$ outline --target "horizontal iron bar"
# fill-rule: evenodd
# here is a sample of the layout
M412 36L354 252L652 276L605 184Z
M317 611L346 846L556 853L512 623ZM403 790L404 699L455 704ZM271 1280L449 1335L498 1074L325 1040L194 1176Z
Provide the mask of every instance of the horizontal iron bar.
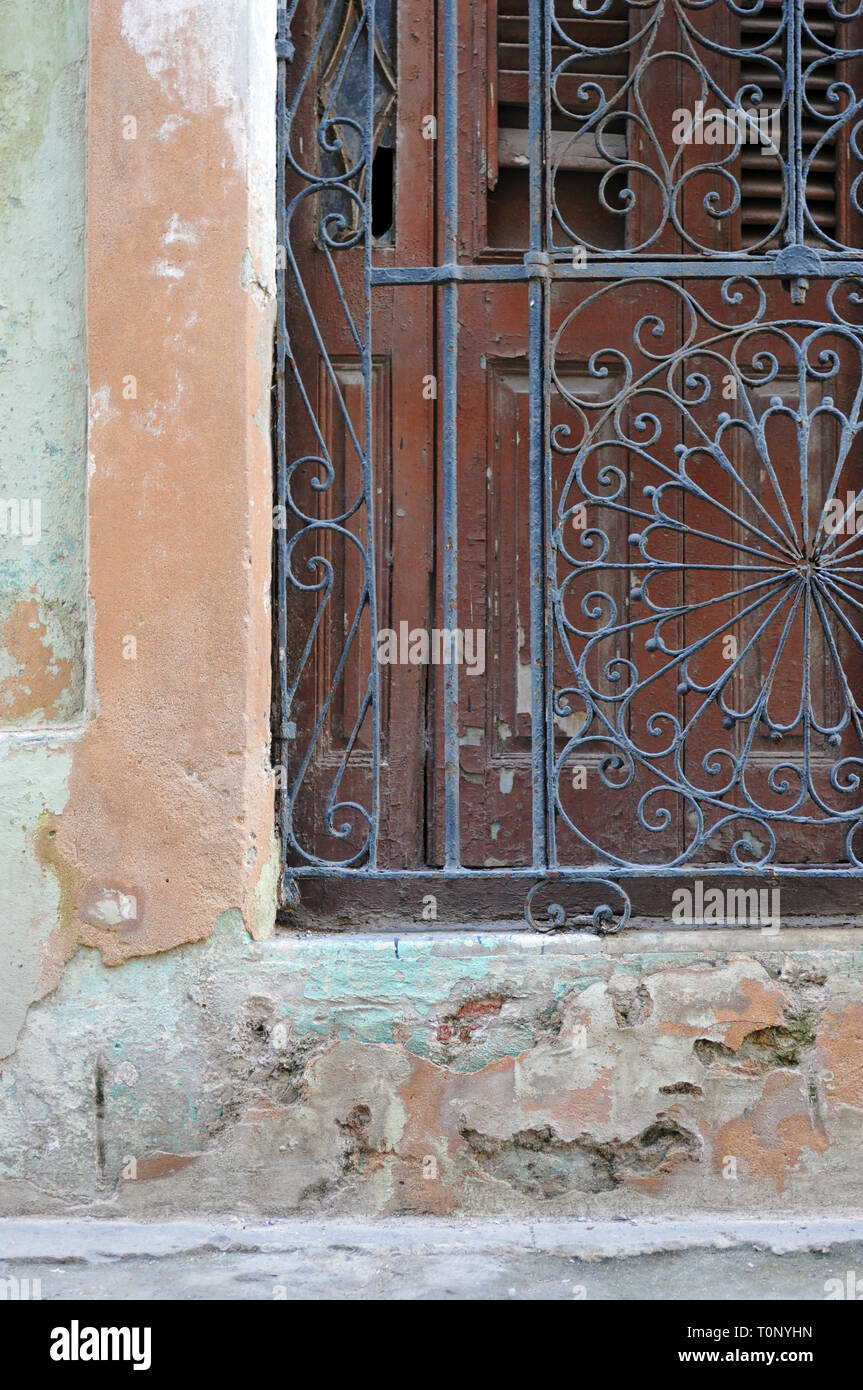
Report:
M771 280L796 278L785 270L777 268L775 260L768 258L745 258L710 260L633 260L625 262L590 260L582 268L575 268L569 260L552 262L552 277L558 279L636 279L644 277L655 277L674 280L694 278L720 280L732 275ZM821 272L807 272L805 277L811 284L820 281L833 281L842 275L863 275L863 261L836 257L833 261L823 257Z
M577 270L569 261L549 261L541 270L521 264L451 264L411 267L376 266L372 268L371 281L373 286L525 281L539 274L544 278L569 281L622 280L645 278L722 280L731 276L745 276L757 278L788 278L776 270L775 262L768 258L736 259L703 261L672 260L590 261ZM822 274L808 276L810 283L833 280L842 275L863 275L863 260L831 259L824 257Z
M745 867L734 865L695 864L675 867L645 866L618 867L612 864L603 863L580 869L572 868L544 869L540 867L486 868L466 868L384 869L367 867L343 868L336 866L287 866L285 872L289 878L329 878L396 881L412 879L462 880L497 879L531 879L550 883L583 881L596 884L598 876L612 880L626 878L712 878L716 877L759 878L789 877L846 879L863 877L863 867L842 869L836 866L802 867L781 866Z
M524 264L488 265L471 265L450 263L439 266L407 267L374 267L372 273L372 285L405 285L481 281L514 281L530 279L530 272Z

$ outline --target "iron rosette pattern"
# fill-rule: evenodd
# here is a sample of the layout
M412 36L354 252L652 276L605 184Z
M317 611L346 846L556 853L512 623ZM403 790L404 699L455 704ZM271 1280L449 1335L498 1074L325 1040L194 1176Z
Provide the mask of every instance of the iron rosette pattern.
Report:
M790 0L779 9L763 0L584 0L573 11L567 0L552 0L550 97L553 144L550 209L550 241L557 249L575 244L601 256L623 258L669 252L668 235L676 233L684 256L727 256L767 250L784 237L790 202L787 138L762 140L750 114L755 111L776 113L770 132L786 132L790 89L788 57L792 24ZM755 234L741 232L741 151L756 148L760 176L770 176L774 209ZM700 101L704 112L729 113L737 133L711 144L713 126L693 142L675 142L675 108L694 110ZM596 216L586 217L583 188L572 199L566 196L566 170L600 171L593 199L604 227L598 236Z
M846 276L827 290L823 322L773 317L764 288L750 278L728 279L711 291L658 280L640 280L637 310L629 285L608 283L565 316L550 340L554 394L549 460L553 509L548 579L553 610L553 717L556 729L552 784L559 864L602 863L653 872L693 863L722 863L750 870L802 862L863 868L859 829L863 814L863 535L853 495L859 487L863 348L861 283ZM580 819L572 769L592 767L609 810L608 835L588 835ZM597 345L578 371L571 365L584 342Z

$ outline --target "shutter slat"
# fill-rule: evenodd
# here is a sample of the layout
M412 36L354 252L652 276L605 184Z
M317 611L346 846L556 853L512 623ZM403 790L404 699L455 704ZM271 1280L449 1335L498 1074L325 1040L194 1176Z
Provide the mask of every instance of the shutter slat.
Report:
M567 37L580 44L598 50L596 57L582 56L558 42L553 45L552 60L553 70L566 61L567 65L557 77L554 90L560 103L577 117L594 107L579 98L578 91L585 78L601 82L610 97L624 85L628 71L628 53L625 48L618 52L611 51L625 44L629 34L629 8L624 0L614 0L607 14L597 18L557 15L557 22ZM501 128L498 146L498 161L501 166L524 164L522 132L527 128L529 100L529 0L498 0L496 26L497 60L497 97ZM560 151L563 167L601 169L608 165L595 148L595 137L591 135L568 143L553 142ZM552 129L558 133L573 128L573 121L552 107ZM620 137L614 137L615 146L625 149Z

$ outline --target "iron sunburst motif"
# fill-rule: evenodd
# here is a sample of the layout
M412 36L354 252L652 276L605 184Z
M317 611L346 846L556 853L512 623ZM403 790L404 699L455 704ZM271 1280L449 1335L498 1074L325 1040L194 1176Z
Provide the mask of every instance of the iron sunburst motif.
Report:
M723 859L747 868L805 860L863 863L857 831L863 811L863 535L858 535L863 335L851 318L860 300L858 283L842 280L829 290L825 322L769 318L764 292L749 279L724 282L716 304L739 322L725 322L679 284L641 282L656 310L632 319L629 351L621 346L627 287L607 285L565 317L554 338L557 423L552 430L552 469L562 469L554 532L555 714L570 736L558 746L554 770L559 848L579 842L606 861L629 867L654 861L662 844L667 865ZM611 821L607 844L588 837L580 823L568 773L591 760L636 828L625 846ZM617 323L615 343L594 352L578 380L563 364L586 316L601 301L609 322Z

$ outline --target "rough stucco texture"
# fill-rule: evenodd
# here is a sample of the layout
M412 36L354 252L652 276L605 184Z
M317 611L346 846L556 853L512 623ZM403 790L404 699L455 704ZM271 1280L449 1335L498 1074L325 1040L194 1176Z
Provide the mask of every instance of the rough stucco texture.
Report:
M91 410L90 551L97 713L85 739L75 748L68 804L57 830L57 872L74 881L75 937L98 946L110 960L166 948L209 933L221 911L237 907L252 925L255 887L272 847L272 790L268 767L270 482L267 407L272 366L272 301L260 285L272 280L274 231L266 253L251 230L257 177L254 103L268 95L274 28L254 30L254 16L271 8L228 0L215 4L110 2L91 8L88 264L88 325ZM126 399L123 382L134 376L136 396ZM68 951L68 930L57 950Z
M594 938L470 937L291 939L254 944L231 914L207 943L107 970L97 952L79 950L56 993L32 1008L15 1057L2 1068L0 1210L51 1212L74 1205L118 1215L205 1210L268 1215L296 1212L609 1214L722 1210L848 1210L861 1205L860 1141L863 1122L863 941L858 931L786 932L782 944L754 944L747 933L640 934L612 942Z
M69 801L70 737L53 731L59 726L82 727L85 701L87 482L87 372L85 330L87 0L48 0L36 7L27 0L2 0L0 7L0 1057L10 1051L29 1002L41 992L45 949L59 921L62 892L41 851L50 851L49 823Z

